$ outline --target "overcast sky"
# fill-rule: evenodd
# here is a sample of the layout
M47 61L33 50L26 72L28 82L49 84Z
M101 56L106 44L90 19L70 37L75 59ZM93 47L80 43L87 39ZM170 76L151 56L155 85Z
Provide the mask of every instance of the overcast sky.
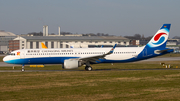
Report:
M180 36L179 29L180 31L180 0L0 0L0 30L3 30L17 34L26 34L30 32L39 32L43 30L43 25L49 25L49 33L53 33L58 34L58 26L61 26L61 31L75 33L103 33L113 35L121 36L139 34L147 36L151 36L155 34L158 29L165 23L170 23L172 24L170 33L170 37L176 36Z

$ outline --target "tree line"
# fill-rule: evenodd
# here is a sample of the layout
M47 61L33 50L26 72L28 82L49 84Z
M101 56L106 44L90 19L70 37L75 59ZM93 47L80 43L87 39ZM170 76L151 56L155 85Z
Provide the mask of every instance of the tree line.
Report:
M150 40L153 36L144 37L144 35L136 34L133 36L123 36L126 38L133 40Z
M93 33L85 33L87 34L82 34L82 36L114 36L112 35L101 33L95 33L97 34ZM43 32L30 32L32 33L28 33L28 35L39 36L43 36ZM73 35L73 33L69 32L60 32L61 35ZM51 35L55 35L57 34L51 33L48 34ZM76 34L77 34L77 33L76 32Z

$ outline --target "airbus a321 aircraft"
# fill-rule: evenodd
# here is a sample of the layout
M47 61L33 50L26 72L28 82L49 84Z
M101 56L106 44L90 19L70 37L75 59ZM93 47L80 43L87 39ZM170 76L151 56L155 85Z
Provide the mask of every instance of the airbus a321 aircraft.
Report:
M86 65L85 70L91 71L92 69L93 68L89 65L91 64L104 63L117 63L132 62L146 59L158 56L172 52L173 52L173 49L166 48L166 44L169 34L169 32L171 24L164 24L157 32L148 43L148 44L142 47L116 47L116 43L112 48L104 48L106 47L100 48L71 48L51 49L28 49L16 50L10 53L10 55L5 56L3 59L4 62L12 64L21 64L22 66L22 71L24 71L24 65L37 64L62 64L62 68L67 69L72 69L77 68L83 65Z

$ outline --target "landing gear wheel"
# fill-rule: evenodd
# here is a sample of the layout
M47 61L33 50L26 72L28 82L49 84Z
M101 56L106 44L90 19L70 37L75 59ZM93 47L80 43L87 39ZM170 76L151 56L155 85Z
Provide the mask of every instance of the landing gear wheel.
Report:
M25 71L24 66L24 65L23 63L21 71L24 72Z
M91 66L87 66L86 65L85 70L90 71L92 71L92 67Z
M86 69L88 69L88 71L92 71L92 67L90 66Z
M21 71L24 72L25 70L23 67Z

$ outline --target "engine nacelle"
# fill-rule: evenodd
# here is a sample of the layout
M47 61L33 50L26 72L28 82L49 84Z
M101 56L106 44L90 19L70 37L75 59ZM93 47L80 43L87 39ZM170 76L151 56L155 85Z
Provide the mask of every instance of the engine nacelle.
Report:
M64 65L61 66L65 69L74 69L79 67L83 65L82 64L79 60L70 59L68 60L64 60Z

